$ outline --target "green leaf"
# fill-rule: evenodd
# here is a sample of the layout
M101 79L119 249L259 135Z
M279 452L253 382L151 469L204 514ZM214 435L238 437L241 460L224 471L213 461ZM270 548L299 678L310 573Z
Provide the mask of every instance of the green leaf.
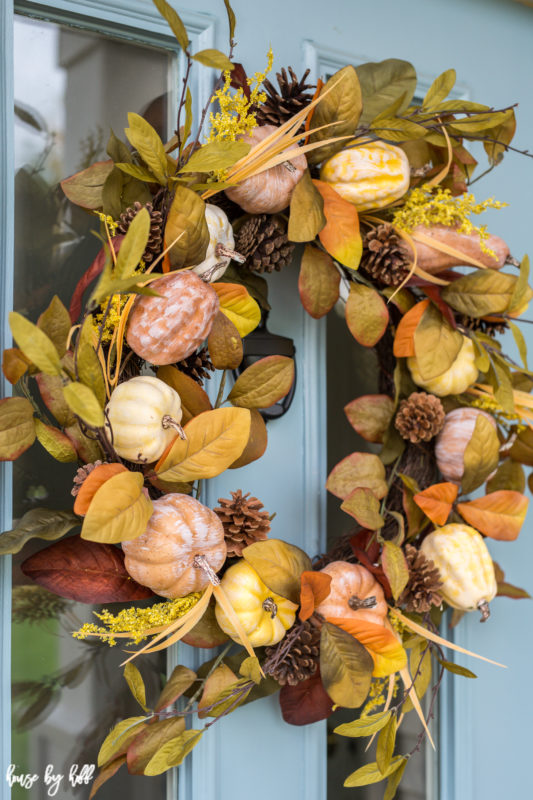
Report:
M66 401L71 410L87 424L91 427L103 427L105 423L104 413L100 404L93 391L87 386L78 382L72 382L63 387L63 394Z
M140 672L136 666L130 662L126 664L123 674L132 694L135 699L143 709L144 711L148 711L146 704L146 691L144 682Z
M416 140L425 137L427 133L427 129L423 126L409 120L394 117L392 118L381 118L373 122L370 129L378 133L379 137L385 141L394 142L400 142Z
M146 722L146 717L142 716L128 718L123 720L114 727L104 740L98 753L97 764L101 767L107 763L118 754L119 750L126 749L127 744L132 741L140 733L142 724Z
M109 138L106 149L107 153L115 163L122 162L131 163L132 159L130 151L126 144L118 138L112 129L111 129Z
M363 110L359 122L360 126L368 125L384 110L400 97L404 97L403 104L397 109L397 113L404 111L410 103L416 89L417 77L414 67L408 62L397 59L388 59L381 62L370 62L357 66L356 70L361 86L363 102Z
M482 414L477 417L473 433L464 453L464 472L461 484L463 493L467 494L482 484L497 467L499 459L499 441L495 426Z
M234 406L246 408L267 408L278 402L288 394L294 381L295 371L294 360L286 356L272 355L255 361L240 374L227 398Z
M491 131L490 141L484 141L483 146L488 158L490 164L495 165L499 164L507 151L506 145L510 144L514 136L516 129L516 118L515 120L514 109L512 115L501 125Z
M473 344L475 352L475 364L479 371L486 373L490 367L490 359L488 354L476 335L471 331L471 340Z
M342 736L353 737L367 737L379 731L387 725L392 714L391 710L383 711L360 718L349 723L345 723L338 726L334 729L334 733Z
M144 167L134 164L119 162L115 166L124 173L144 182L150 183L154 183L158 182L155 176L151 171Z
M100 363L93 344L94 326L92 315L88 315L80 331L77 346L77 358L76 362L77 370L80 382L91 389L102 408L105 406L106 396L105 384Z
M448 661L438 658L439 664L444 667L447 671L464 677L473 679L477 678L477 675L468 669L464 667L453 662Z
M254 684L258 684L262 681L261 667L258 658L250 656L250 657L244 659L239 669L240 674L244 677L253 680Z
M442 374L451 367L461 349L463 342L463 337L458 331L454 330L435 305L430 304L423 314L414 334L414 344L417 366L423 379L429 380Z
M135 275L128 278L121 279L115 276L112 270L110 262L108 262L105 267L96 286L91 295L89 302L89 307L94 309L112 294L131 293L135 293L153 296L158 296L157 292L148 286L142 286L138 284L138 280L143 280L143 275Z
M383 541L382 566L390 584L394 599L397 601L406 586L409 579L409 571L403 551L399 546L390 541Z
M62 463L70 463L78 460L78 454L70 439L62 432L57 428L45 424L39 419L35 417L34 422L36 435L39 442L53 458Z
M377 741L376 756L376 761L378 768L382 774L385 774L391 762L396 741L397 723L396 715L391 715L387 724L380 733Z
M165 18L178 42L182 50L185 51L188 49L189 42L186 28L178 14L169 4L166 0L153 0L154 4L161 15Z
M235 15L231 6L229 0L224 0L228 18L229 30L229 39L231 43L234 35L235 30L236 20Z
M137 268L145 250L148 241L150 230L150 214L146 208L142 208L135 215L129 226L126 234L121 244L114 269L115 276L122 279L131 277Z
M224 53L216 49L205 49L195 53L191 58L208 67L214 68L221 71L231 71L234 65Z
M380 782L395 772L406 760L404 756L398 756L393 759L384 774L379 769L376 762L371 763L364 766L352 773L344 782L344 787L350 788L368 785Z
M43 372L49 375L60 375L62 370L59 354L50 338L39 328L17 312L9 312L9 323L14 340L27 358Z
M122 205L121 200L125 177L117 167L115 166L107 178L103 187L102 200L102 210L104 214L112 217L112 219L118 219L122 211Z
M242 141L232 141L222 140L207 143L194 152L185 165L180 171L180 173L204 172L210 172L224 170L232 166L249 152L250 148L250 144Z
M347 708L359 708L367 697L372 679L372 672L374 667L372 658L364 646L356 639L347 632L328 622L324 622L321 629L320 660L320 668L323 685L333 702Z
M32 538L38 538L50 541L58 539L80 524L79 518L72 511L56 511L45 508L36 508L29 511L16 523L16 527L0 535L0 555L19 553L22 549L26 542Z
M346 66L334 74L326 83L321 92L321 96L335 84L335 86L324 99L315 106L311 129L335 122L341 123L332 127L328 127L310 135L310 142L318 142L336 136L349 136L355 133L361 112L362 106L361 90L356 72L353 66ZM307 154L307 159L310 164L320 163L342 149L344 142L338 141L323 146Z
M170 676L161 693L155 707L154 711L161 711L174 703L192 684L196 679L196 673L188 668L181 665L177 665Z
M156 131L143 117L131 111L128 115L128 122L130 127L125 129L125 133L128 139L157 179L162 185L166 185L167 179L167 158L163 143Z
M61 182L61 186L66 197L73 203L83 208L94 210L102 207L103 200L102 197L103 189L106 179L113 169L113 164L112 160L102 162L98 162L66 179Z
M504 410L512 414L515 413L514 399L512 382L510 368L503 358L496 353L492 355L488 376L488 382L493 386L495 398Z
M442 298L455 310L472 317L479 318L486 315L502 313L507 310L513 296L518 280L515 276L505 274L495 270L481 269L465 275L442 289Z
M530 264L529 257L525 255L520 265L520 273L510 300L507 309L511 313L518 309L523 305L526 294L527 294L530 269Z
M435 79L427 92L422 104L423 110L434 110L447 97L454 86L456 81L456 71L453 69L448 69Z
M312 181L309 170L306 170L302 177L296 185L292 193L290 203L290 213L288 229L288 239L293 242L312 242L326 224L326 218L324 214L324 200Z
M277 594L299 604L300 594L300 577L302 572L312 569L311 560L305 552L296 546L277 539L268 539L268 540L256 542L243 549L242 554L244 558L257 573L267 587Z
M341 509L351 516L354 517L361 526L370 530L376 530L384 526L384 520L380 513L380 504L378 499L370 489L366 488L356 488L344 501L341 506Z
M498 468L495 474L487 481L486 490L488 494L500 490L510 490L524 493L526 484L524 469L521 464L511 459L506 459Z
M70 316L68 311L57 295L54 295L48 307L40 316L37 323L38 328L45 333L54 345L60 357L63 357L66 351L66 345L71 326Z
M455 133L464 134L465 136L482 133L499 126L509 123L512 118L512 109L509 110L483 113L455 120L452 125L448 125L449 129Z
M170 261L173 269L178 269L185 266L194 266L204 261L210 237L205 216L205 202L194 192L183 186L178 186L168 215L165 230L165 247L172 246L169 252Z
M508 319L507 323L512 333L523 364L525 369L528 370L527 353L527 345L523 334L519 327Z
M192 750L200 740L204 732L203 730L198 730L190 729L185 731L177 737L166 742L155 754L145 768L144 774L149 776L158 775L173 767L180 765L184 759Z
M32 445L35 440L34 409L29 399L18 397L0 399L0 461L11 461L16 459Z
M406 767L408 763L408 757L401 756L402 761L392 774L389 777L384 795L382 800L393 800L404 773Z

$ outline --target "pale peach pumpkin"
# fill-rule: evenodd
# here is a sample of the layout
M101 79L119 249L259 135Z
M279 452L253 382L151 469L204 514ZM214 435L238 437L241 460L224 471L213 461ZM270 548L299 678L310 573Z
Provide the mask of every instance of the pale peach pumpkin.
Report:
M460 485L464 472L464 456L466 448L473 434L477 419L481 415L488 419L494 428L496 437L497 426L494 418L489 414L479 409L467 407L455 409L446 414L443 428L437 438L435 446L435 453L438 467L443 477L449 481Z
M214 512L190 496L176 493L169 493L153 502L154 511L143 534L135 539L123 542L126 570L137 582L152 589L156 594L169 598L182 597L192 592L201 591L207 586L209 579L204 570L194 565L195 555L203 555L214 572L221 568L226 558L226 547L222 523Z
M452 227L441 225L419 225L413 229L412 235L421 234L439 244L450 247L463 254L478 261L488 268L497 270L502 268L510 254L508 246L504 240L493 234L489 235L487 239L482 240L477 232L468 233L460 232ZM417 266L429 273L434 274L452 267L467 263L464 259L441 251L427 243L416 241L417 261ZM493 251L493 255L487 251ZM485 249L481 247L482 242Z
M197 275L190 271L171 273L152 283L150 287L162 296L139 296L135 302L130 317L126 337L128 344L137 355L154 365L167 365L180 361L194 352L209 334L216 314L219 308L218 296L212 287L202 281Z
M340 618L364 620L382 626L387 616L388 609L383 590L370 571L361 566L342 561L334 561L320 571L331 576L330 594L315 610L327 619L332 618Z

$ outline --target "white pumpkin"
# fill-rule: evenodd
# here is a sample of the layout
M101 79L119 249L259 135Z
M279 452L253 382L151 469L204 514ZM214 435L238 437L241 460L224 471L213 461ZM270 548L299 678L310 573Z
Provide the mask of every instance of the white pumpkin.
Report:
M475 363L475 351L472 341L467 337L463 337L462 347L453 363L445 372L438 376L430 379L424 379L419 370L416 357L407 357L407 364L414 382L420 387L431 393L441 397L453 394L460 394L476 382L478 375L478 369Z
M205 217L210 236L210 240L204 261L194 267L192 271L208 282L214 282L221 278L233 258L238 261L245 260L234 251L234 237L232 227L225 212L220 208L212 204L206 204Z
M158 378L147 376L137 376L118 385L112 394L106 409L107 417L106 427L111 429L107 435L117 453L120 457L136 463L143 463L156 461L175 437L177 432L183 435L180 423L182 416L181 400L177 392Z

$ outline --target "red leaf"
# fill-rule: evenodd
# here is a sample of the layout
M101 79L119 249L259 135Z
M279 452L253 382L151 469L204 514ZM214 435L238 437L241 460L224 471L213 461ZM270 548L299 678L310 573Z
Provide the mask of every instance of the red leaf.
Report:
M53 544L36 553L25 560L21 566L22 572L38 584L63 597L85 603L97 603L120 602L144 599L154 596L151 590L139 584L130 577L124 566L124 554L120 549L112 545L83 540L78 534Z
M453 329L457 329L457 324L454 313L450 306L442 299L440 287L430 284L429 284L423 287L424 292L435 304L439 309L445 318L450 324Z
M73 324L77 321L80 315L82 307L82 300L84 292L92 282L103 270L107 257L107 253L106 248L102 248L89 268L82 276L78 282L72 296L69 311L70 317ZM115 254L118 254L124 235L119 235L112 238L113 247Z
M231 79L231 88L237 89L242 88L245 96L249 101L251 92L250 87L248 83L246 71L245 70L241 63L235 63L230 75Z
M301 620L306 620L312 615L316 607L326 599L330 592L331 576L321 572L311 571L304 571L301 575L300 611L299 616Z
M294 686L287 685L283 686L280 692L279 699L282 715L285 722L294 725L306 725L329 717L333 711L333 703L323 687L318 668L314 675Z
M392 597L392 591L388 580L382 568L375 565L371 559L374 553L374 544L370 547L368 553L355 546L352 540L356 537L352 537L351 544L354 554L360 563L373 574L376 579L382 586L387 597ZM376 545L378 548L376 555L379 553L379 546Z

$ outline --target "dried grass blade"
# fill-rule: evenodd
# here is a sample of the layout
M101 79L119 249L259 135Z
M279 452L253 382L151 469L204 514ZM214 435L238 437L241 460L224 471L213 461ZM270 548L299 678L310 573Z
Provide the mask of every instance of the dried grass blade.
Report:
M408 692L410 698L414 708L421 721L430 742L434 750L436 750L434 742L428 727L417 695L408 668L405 667L398 671Z
M245 631L230 601L221 585L217 585L212 588L216 598L223 610L234 627L243 645L251 657L256 657L255 652ZM260 673L265 677L262 668Z

